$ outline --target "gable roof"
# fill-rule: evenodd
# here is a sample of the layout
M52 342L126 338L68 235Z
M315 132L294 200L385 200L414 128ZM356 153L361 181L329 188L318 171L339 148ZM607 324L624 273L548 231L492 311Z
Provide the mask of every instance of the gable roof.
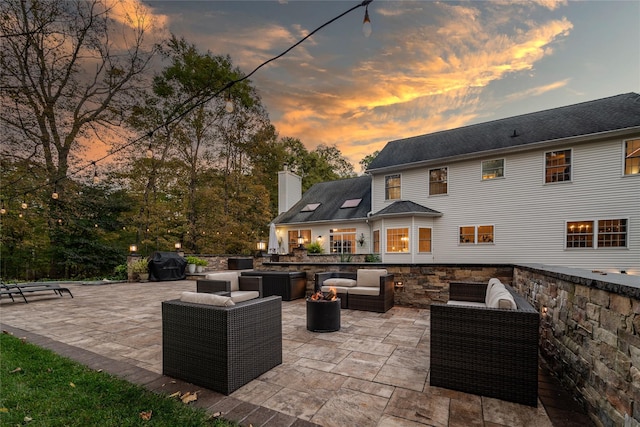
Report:
M433 217L442 216L441 212L431 209L410 201L395 201L390 205L370 216L373 218L385 216L392 216L399 215L404 216L408 215L427 216Z
M371 210L371 175L364 175L359 177L319 183L313 185L292 208L275 218L273 223L280 224L289 224L310 222L363 220ZM362 199L357 206L342 208L346 200ZM314 210L304 209L309 205L319 204Z
M433 161L453 157L518 147L529 144L632 128L640 126L640 95L632 92L598 100L576 104L473 125L389 142L369 166L368 172L396 166Z

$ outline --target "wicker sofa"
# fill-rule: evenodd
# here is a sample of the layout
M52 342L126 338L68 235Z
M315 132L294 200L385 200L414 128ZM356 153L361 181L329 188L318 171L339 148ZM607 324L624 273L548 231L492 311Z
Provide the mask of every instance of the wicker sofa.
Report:
M455 304L431 304L430 385L501 399L537 407L538 393L538 349L539 313L507 284L506 288L518 308L512 309L484 307L487 295L487 284L451 282L450 287L450 302L457 301ZM463 303L470 302L471 306Z
M316 273L315 278L315 291L327 292L330 287L335 288L339 298L341 298L341 307L355 310L359 310L379 312L385 312L394 306L394 276L383 269L358 269L356 273L344 272L330 272Z
M184 302L179 300L163 301L162 308L163 375L187 381L227 395L276 366L282 363L282 299L278 295L259 299L254 299L229 306L216 306Z

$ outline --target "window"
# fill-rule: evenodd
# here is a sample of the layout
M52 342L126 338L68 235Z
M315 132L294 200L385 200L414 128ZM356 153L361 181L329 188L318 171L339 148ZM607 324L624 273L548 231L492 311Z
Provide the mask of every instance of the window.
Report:
M497 159L493 160L489 160L481 162L482 174L482 180L489 180L504 177L504 159Z
M378 230L374 230L373 235L373 252L376 253L380 253L380 231Z
M568 221L566 227L566 248L627 248L627 238L628 226L627 219L600 219L596 221L589 220L585 221ZM597 227L593 228L596 223Z
M566 248L591 248L594 244L594 236L593 221L581 221L579 222L567 222L566 236Z
M290 250L294 248L299 246L298 241L299 236L304 239L304 244L308 244L311 240L311 230L288 230L288 246Z
M631 175L640 174L640 139L634 139L636 140L625 141L625 148L624 175Z
M360 198L358 199L351 199L347 200L341 205L341 209L344 208L351 208L358 207L362 199Z
M418 252L432 252L431 246L432 240L431 235L432 237L432 232L431 228L419 228L419 233Z
M598 247L627 247L627 219L606 219L598 221Z
M305 205L301 211L302 212L312 212L316 210L321 204L322 203L313 203Z
M409 239L408 228L398 228L396 229L387 229L387 252L409 252Z
M570 181L571 179L571 150L564 150L560 151L554 151L545 153L545 183L561 182Z
M494 225L479 225L477 226L461 226L459 229L459 244L486 244L494 242Z
M429 195L447 194L447 183L448 167L432 169L429 170Z
M391 175L385 176L385 200L395 200L401 198L401 183L400 174Z
M347 228L343 229L330 229L330 248L332 253L354 253L355 244L356 240L356 228Z

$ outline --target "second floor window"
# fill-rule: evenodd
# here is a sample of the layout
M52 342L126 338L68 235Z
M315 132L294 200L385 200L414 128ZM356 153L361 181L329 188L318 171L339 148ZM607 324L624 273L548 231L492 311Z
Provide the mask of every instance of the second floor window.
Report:
M448 190L447 185L448 179L448 170L447 166L442 168L432 169L429 170L429 195L434 195L447 194Z
M385 200L396 200L401 198L401 181L400 174L391 175L385 176Z
M571 161L572 163L571 149L567 150L545 152L545 183L561 182L570 181L571 179Z
M640 174L640 139L636 139L634 140L630 140L625 142L625 149L624 172L625 175L631 175Z
M627 219L600 219L596 221L589 220L583 221L570 221L566 223L566 248L626 248L628 228Z
M504 159L497 159L491 160L483 161L481 165L482 169L482 180L489 180L504 177Z

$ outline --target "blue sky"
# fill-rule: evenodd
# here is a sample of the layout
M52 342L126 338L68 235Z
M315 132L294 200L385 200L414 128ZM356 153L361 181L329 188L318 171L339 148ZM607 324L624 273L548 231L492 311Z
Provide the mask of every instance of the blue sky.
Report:
M359 8L326 27L285 56L258 71L252 79L280 136L297 137L311 150L319 144L334 145L356 166L364 156L382 148L388 141L630 92L640 92L640 1L476 1L454 2L374 0L368 7L374 33L367 39L362 34L363 8ZM196 45L202 51L231 56L233 63L247 74L264 61L282 52L317 27L359 3L353 1L143 1L149 12L157 18L156 37L173 33Z

